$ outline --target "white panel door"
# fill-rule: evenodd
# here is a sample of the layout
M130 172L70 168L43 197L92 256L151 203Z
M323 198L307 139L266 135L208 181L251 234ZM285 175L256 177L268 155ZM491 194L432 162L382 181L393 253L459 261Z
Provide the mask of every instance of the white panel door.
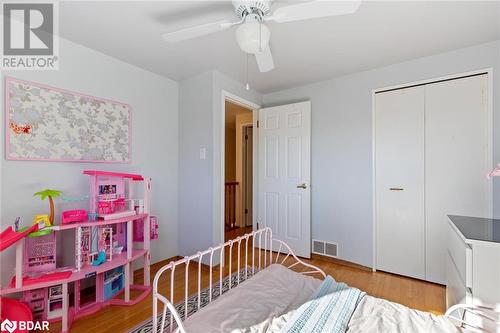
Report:
M309 258L311 241L310 230L310 129L311 106L310 102L302 102L293 104L261 109L259 113L259 153L258 176L258 216L257 221L260 227L271 227L274 236L288 243L298 256Z
M488 76L482 75L426 85L426 109L425 113L426 123L425 147L426 153L426 280L444 284L446 272L445 267L447 255L446 249L447 215L460 215L484 217L491 217L491 189L485 175L491 167L490 125L488 111Z
M424 203L424 87L414 87L375 94L375 180L376 202L376 269L422 279L425 279Z

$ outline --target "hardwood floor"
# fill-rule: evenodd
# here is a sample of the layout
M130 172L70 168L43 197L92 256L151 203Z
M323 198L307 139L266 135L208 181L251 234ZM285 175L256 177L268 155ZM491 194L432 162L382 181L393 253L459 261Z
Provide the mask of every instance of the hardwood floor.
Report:
M228 231L225 232L225 242L234 239L238 237L246 234L252 232L252 226L247 226L249 227L241 227Z
M318 259L304 260L319 267L338 281L341 281L365 291L371 295L399 303L419 310L428 311L438 315L445 312L445 287L427 282L382 272L374 272ZM88 317L75 321L72 326L71 332L90 332L94 333L107 332L124 332L151 317L152 313L152 297L150 296L141 302L133 306L127 307L112 306ZM185 267L180 267L176 272L174 277L176 287L174 291L174 302L181 301L184 297L185 291L184 287ZM192 263L189 267L189 281L188 294L197 293L197 265ZM169 298L170 273L160 280L160 289ZM209 273L208 268L202 266L202 288L208 286ZM151 276L151 281L157 270L171 260L166 261L152 265ZM142 271L136 271L134 279L136 283L143 283ZM60 331L60 323L50 324L51 331ZM236 269L236 256L233 254L233 273ZM214 280L218 280L218 268L214 268ZM227 264L224 275L228 274ZM229 256L225 253L226 263ZM249 255L249 266L251 259L250 250ZM291 261L289 257L286 263Z

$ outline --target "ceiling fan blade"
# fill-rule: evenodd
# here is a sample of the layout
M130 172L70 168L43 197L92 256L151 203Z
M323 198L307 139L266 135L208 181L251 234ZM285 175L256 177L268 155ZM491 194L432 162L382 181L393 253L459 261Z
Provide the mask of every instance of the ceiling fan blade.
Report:
M278 8L267 20L273 20L279 23L304 20L309 19L316 18L349 14L356 12L361 4L361 0L345 1L319 0L312 1Z
M274 63L273 59L269 45L267 45L262 51L255 54L256 59L260 72L268 72L274 69Z
M213 33L224 30L235 24L237 24L227 20L220 21L209 23L187 28L175 31L162 34L163 39L168 42L172 43L195 38Z

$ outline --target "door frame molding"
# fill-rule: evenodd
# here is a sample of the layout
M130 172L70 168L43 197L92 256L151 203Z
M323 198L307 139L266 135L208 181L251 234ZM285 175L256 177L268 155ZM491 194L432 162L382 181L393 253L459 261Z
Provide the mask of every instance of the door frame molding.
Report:
M218 205L221 213L219 222L221 237L221 243L224 243L225 236L224 221L224 194L225 172L225 117L226 113L225 104L226 100L252 110L254 131L254 141L253 160L256 161L258 150L258 144L255 139L256 138L255 133L258 133L257 123L258 117L258 111L261 107L261 106L225 90L221 90L221 100L222 110L219 121L221 132L219 143L220 157L220 161L221 165L220 170L214 170L214 183L221 185L215 187L218 194L214 195L214 206ZM254 181L253 186L253 197L254 203L252 208L254 221L255 223L255 215L257 204L255 204L256 200L257 192L255 185L257 183ZM254 180L256 179L255 167L253 171ZM254 228L255 231L255 224L253 222Z
M463 72L422 80L401 84L372 89L371 103L372 127L372 245L372 271L376 272L377 244L376 198L376 169L375 165L376 151L375 149L376 145L375 141L376 137L375 99L376 94L382 92L429 84L472 76L484 74L488 74L488 84L487 117L487 129L488 127L487 139L489 144L488 164L493 167L493 79L493 68L492 67L471 71ZM493 215L493 182L488 183L488 209Z
M241 148L240 155L236 154L237 159L240 158L240 170L236 169L236 179L241 179L242 186L240 187L241 191L240 204L240 212L242 216L242 227L248 227L246 223L247 221L247 217L245 212L247 201L247 195L246 191L247 189L246 176L246 172L248 167L248 160L246 160L247 153L248 147L248 140L244 138L245 133L245 129L252 128L253 131L253 119L251 123L244 123L246 122L240 124L241 136L238 140L239 140ZM253 225L253 206L254 208L253 198L255 197L254 192L255 187L253 183L254 166L253 165L254 161L253 148L253 132L252 134L252 195L252 227ZM238 129L236 131L238 134ZM245 160L247 163L244 163Z

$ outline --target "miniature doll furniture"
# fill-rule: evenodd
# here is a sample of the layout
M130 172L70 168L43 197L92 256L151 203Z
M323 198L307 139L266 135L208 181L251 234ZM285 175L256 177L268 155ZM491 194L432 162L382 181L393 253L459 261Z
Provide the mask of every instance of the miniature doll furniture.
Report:
M112 270L106 272L104 276L104 300L108 300L112 298L116 295L123 289L124 285L124 274L123 265Z
M77 222L83 222L87 220L87 216L88 216L87 212L84 210L70 210L68 211L62 212L61 217L61 223L64 224L72 223Z
M86 221L75 221L71 223L62 223L43 228L47 233L31 238L38 229L38 224L18 233L10 228L3 232L0 237L1 250L15 245L16 262L15 273L9 285L0 287L0 297L22 293L22 300L35 320L62 321L62 332L69 331L72 320L100 311L103 307L112 305L130 306L138 303L150 294L150 237L145 237L142 242L134 242L134 224L142 223L142 234L151 234L149 208L151 185L151 180L140 175L102 171L87 170L82 172L89 177L90 189L88 216L98 216L97 220L90 218ZM58 267L56 251L62 251L56 247L56 241L62 231L73 231L75 238L75 256L74 267ZM137 259L143 264L144 284L140 285L133 284L133 263ZM134 209L127 209L127 202L138 200L134 198L135 191L142 196L142 213L138 214ZM82 290L91 282L94 293L89 302L88 294L82 297ZM102 261L96 267L91 263L98 258L100 252ZM137 291L133 299L131 294L132 290ZM69 232L65 232L64 237L70 236ZM70 296L75 298L70 305Z

